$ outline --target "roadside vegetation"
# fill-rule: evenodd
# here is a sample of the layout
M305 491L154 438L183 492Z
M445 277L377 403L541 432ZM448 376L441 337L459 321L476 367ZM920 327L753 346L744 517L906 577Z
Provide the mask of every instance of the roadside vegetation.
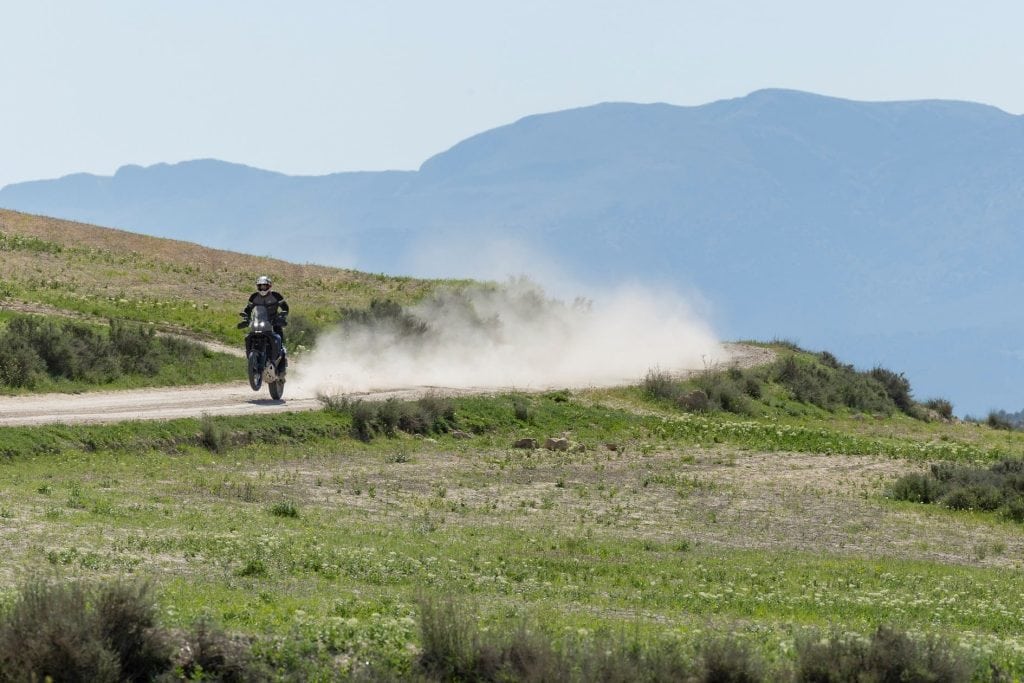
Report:
M207 350L197 343L181 338L157 335L152 327L112 320L105 326L90 325L72 320L31 315L9 315L0 320L0 392L48 391L80 391L93 388L116 388L174 385L235 380L244 375L244 364L241 359Z
M830 413L841 411L874 416L889 416L898 412L920 420L951 420L953 408L949 400L933 399L920 403L913 399L909 382L903 375L881 367L863 371L841 362L829 352L811 353L789 343L777 344L778 360L766 366L744 369L736 367L722 368L713 367L689 377L679 378L658 369L650 369L641 386L649 397L662 400L688 412L724 411L742 415L788 412L795 414L813 413L815 408Z

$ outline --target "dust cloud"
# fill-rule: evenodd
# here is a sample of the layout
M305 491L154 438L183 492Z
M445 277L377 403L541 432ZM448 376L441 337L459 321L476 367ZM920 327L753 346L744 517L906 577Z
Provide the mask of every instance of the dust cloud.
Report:
M334 395L416 387L531 390L566 387L594 387L638 382L653 367L669 370L698 369L728 358L709 326L698 318L684 300L638 287L623 287L594 301L578 299L570 303L551 298L535 283L519 277L502 285L483 285L442 292L406 310L379 305L365 315L351 316L341 326L318 337L315 349L296 361L290 382L296 391Z

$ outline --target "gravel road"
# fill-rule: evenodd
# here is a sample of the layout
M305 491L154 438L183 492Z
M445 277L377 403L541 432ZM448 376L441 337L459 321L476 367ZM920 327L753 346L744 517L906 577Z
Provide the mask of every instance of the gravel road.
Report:
M59 423L74 424L107 423L134 420L158 420L211 415L241 415L313 410L322 406L314 392L294 383L286 384L284 401L270 400L266 388L258 393L251 390L245 381L238 383L70 394L47 394L0 397L0 426L23 426ZM384 400L388 398L412 399L430 392L446 395L474 393L492 393L509 389L501 387L406 387L382 389L350 396L370 400ZM775 353L766 348L737 344L724 344L732 358L730 364L746 367L771 362ZM681 369L680 374L692 373L702 369Z

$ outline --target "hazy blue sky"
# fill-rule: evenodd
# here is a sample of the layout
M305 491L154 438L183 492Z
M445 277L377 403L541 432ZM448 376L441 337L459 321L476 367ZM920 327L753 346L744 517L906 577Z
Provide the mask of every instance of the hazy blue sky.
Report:
M253 0L0 0L0 184L82 171L109 174L120 165L212 157L295 174L317 174L345 170L410 169L467 136L527 115L612 100L695 104L742 95L762 87L785 87L856 99L954 98L988 103L1018 115L1024 111L1024 49L1020 38L1024 9L1021 0L861 0L841 3L824 0L677 0L434 0L298 1L289 3Z

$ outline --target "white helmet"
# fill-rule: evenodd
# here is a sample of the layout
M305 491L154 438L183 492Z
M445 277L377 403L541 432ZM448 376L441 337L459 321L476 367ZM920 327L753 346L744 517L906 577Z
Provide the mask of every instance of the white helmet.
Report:
M265 294L270 292L272 285L272 281L268 276L262 275L257 278L256 283L256 288L260 293Z

